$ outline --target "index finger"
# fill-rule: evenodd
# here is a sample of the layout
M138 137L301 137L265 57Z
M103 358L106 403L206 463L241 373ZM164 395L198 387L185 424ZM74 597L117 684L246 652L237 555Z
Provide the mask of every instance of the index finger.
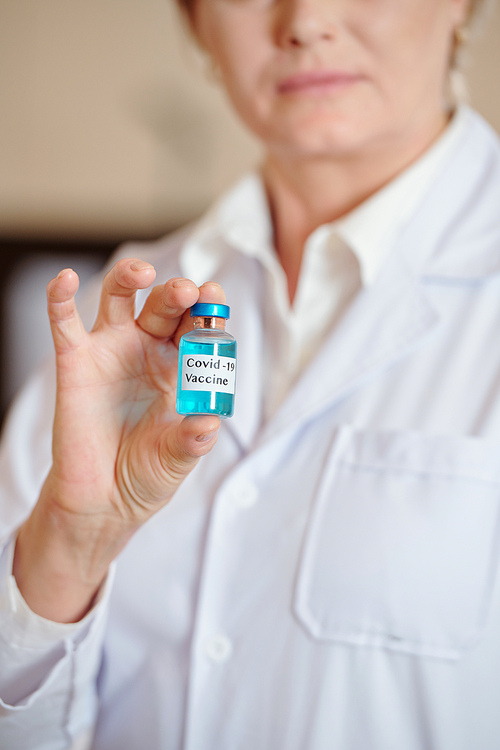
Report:
M148 333L158 338L165 338L172 337L177 345L181 336L193 327L190 317L189 309L197 302L225 303L225 295L220 285L215 282L207 282L198 288L194 282L183 278L176 278L169 281L164 285L156 287L152 290L136 322Z
M163 285L155 287L149 295L136 321L141 328L149 334L158 338L168 338L174 334L184 314L191 306L197 302L199 294L198 288L193 281L183 278L172 278Z

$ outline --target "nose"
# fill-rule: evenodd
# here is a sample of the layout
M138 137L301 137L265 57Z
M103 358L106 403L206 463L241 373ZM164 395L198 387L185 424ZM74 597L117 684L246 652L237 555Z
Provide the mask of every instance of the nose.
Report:
M277 39L279 46L283 48L307 48L319 42L332 41L336 38L336 20L333 8L334 3L330 0L281 0L278 4Z

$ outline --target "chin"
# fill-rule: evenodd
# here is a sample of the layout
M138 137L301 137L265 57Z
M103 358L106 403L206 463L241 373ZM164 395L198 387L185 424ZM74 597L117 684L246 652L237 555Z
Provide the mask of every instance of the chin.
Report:
M336 97L321 100L315 99L285 102L261 112L262 117L258 119L257 127L252 128L258 137L273 151L287 152L291 155L316 157L327 156L336 157L354 155L357 151L361 152L371 143L377 141L387 122L387 118L374 101L358 97Z
M317 158L324 157L348 157L362 151L377 136L372 127L367 128L366 124L332 117L316 117L296 122L284 123L272 133L268 133L264 139L271 149L280 152L290 154L288 156Z

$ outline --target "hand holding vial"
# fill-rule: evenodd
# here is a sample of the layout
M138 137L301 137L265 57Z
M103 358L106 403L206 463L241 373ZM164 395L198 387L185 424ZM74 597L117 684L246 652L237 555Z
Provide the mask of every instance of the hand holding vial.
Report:
M135 292L148 287L155 278L154 268L141 260L120 260L104 279L98 316L91 332L85 331L74 302L79 278L70 268L63 271L47 285L48 309L56 353L57 391L53 441L53 464L33 512L19 532L13 569L19 587L30 608L45 618L62 622L77 621L85 614L111 563L136 530L161 507L167 503L200 458L214 447L220 422L218 415L195 415L184 418L175 412L178 348L180 337L192 328L188 309L198 302L222 306L226 299L220 285L209 282L199 288L187 279L174 279L152 289L137 320L134 316Z

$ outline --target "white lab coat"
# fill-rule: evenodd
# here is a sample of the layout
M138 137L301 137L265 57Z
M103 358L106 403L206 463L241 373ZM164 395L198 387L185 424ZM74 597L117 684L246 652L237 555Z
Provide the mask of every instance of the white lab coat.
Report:
M223 424L216 449L199 464L172 501L136 534L118 560L109 603L102 602L99 622L86 630L77 646L66 641L35 693L18 709L0 705L0 746L7 748L63 748L91 718L98 692L99 706L95 750L429 750L496 750L500 745L500 393L500 146L496 136L477 115L471 115L468 128L442 173L398 237L378 280L360 294L275 416L260 430L263 329L260 308L261 269L254 259L235 253L217 276L231 305L230 329L239 343L236 415ZM6 535L28 512L49 462L47 374L35 381L21 398L8 428L2 456L2 530ZM177 256L187 236L183 233L155 246L127 247L124 255L141 255L154 263L160 279L184 273ZM92 688L100 654L101 630L105 639L97 693ZM13 645L3 644L0 658L12 659ZM41 744L29 745L34 728ZM105 628L102 611L110 609Z

